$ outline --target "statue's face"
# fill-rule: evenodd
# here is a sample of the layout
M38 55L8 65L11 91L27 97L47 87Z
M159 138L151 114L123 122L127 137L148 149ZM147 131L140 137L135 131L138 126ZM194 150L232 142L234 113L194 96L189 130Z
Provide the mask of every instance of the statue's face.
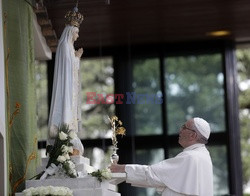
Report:
M79 29L78 28L74 28L73 30L73 34L72 39L73 42L76 41L79 36Z

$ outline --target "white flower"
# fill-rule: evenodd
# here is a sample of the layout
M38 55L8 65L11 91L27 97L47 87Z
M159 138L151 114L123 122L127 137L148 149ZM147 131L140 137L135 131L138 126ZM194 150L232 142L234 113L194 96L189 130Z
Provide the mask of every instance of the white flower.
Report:
M70 157L68 153L67 153L62 156L64 156L66 160L70 160Z
M39 196L41 192L42 194L43 187L41 186L42 187L37 187L36 192Z
M65 189L61 188L63 187L58 187L57 194L58 195L66 195L66 193Z
M69 171L69 173L77 177L77 173L75 169L73 169Z
M57 161L58 161L62 163L66 161L66 160L65 156L63 156L59 155L57 159Z
M69 153L73 153L73 147L71 146L62 145L61 149L63 153L66 153L64 154L71 152Z
M77 133L76 135L75 131L71 130L69 133L69 137L72 139L76 138L77 137Z
M50 193L48 188L46 187L42 187L44 188L43 191L44 196L45 195L49 195Z
M23 192L25 196L32 196L32 191L29 189L31 188L25 190ZM34 187L30 187L32 188Z
M106 169L108 168L104 169L101 171L101 175L106 179L111 179L111 173L110 169Z
M61 131L59 134L60 141L61 140L63 141L67 139L68 135L65 133Z
M75 164L71 161L69 159L68 164L69 162L69 166L72 170L73 169L75 168Z
M39 195L39 188L41 187L36 187L38 188L34 188L32 191L32 195Z
M68 147L66 145L62 145L61 148L62 152L67 153L68 151Z
M64 196L73 196L73 191L66 187L61 187L45 186L41 186L39 187L35 187L37 188L32 187L23 191L24 195L27 196L43 195L47 195Z
M58 187L49 186L51 196L52 195L56 195L57 193L57 189Z
M73 153L73 147L71 146L69 147L68 148L68 152Z
M68 163L69 171L68 172L69 174L74 176L77 177L77 173L75 169L75 164L70 160L68 160L67 163Z
M48 195L49 193L49 191L47 187L41 186L42 187L37 187L38 196L39 195Z
M53 195L55 193L53 192L55 187L54 187L50 185L50 186L47 187L47 188L49 192L49 193Z

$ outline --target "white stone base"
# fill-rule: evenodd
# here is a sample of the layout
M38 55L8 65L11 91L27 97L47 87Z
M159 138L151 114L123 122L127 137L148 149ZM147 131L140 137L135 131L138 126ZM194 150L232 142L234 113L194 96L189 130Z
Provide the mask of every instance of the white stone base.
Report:
M26 188L44 186L64 186L70 188L73 192L74 196L85 196L83 195L92 196L121 196L119 195L121 194L116 192L116 185L126 180L126 174L124 173L113 173L112 175L112 179L110 180L104 180L103 182L99 182L96 177L88 176L82 178L78 178L56 179L34 180L30 180L26 181ZM25 194L21 193L16 193L16 196L22 196Z
M84 195L89 196L121 196L121 194L113 191L101 189L99 188L97 189L77 189L73 190L73 195L76 196L86 196ZM16 193L15 196L24 196L24 193Z
M95 169L90 165L89 159L82 156L72 156L71 158L75 164L77 172L81 172L84 177L72 178L63 178L65 179L60 178L58 179L54 178L50 178L42 180L26 180L26 189L31 187L50 186L62 186L70 188L73 192L73 196L120 196L120 193L116 193L116 185L126 180L126 173L113 173L111 180L104 180L103 182L99 182L97 178L86 174L93 172ZM48 162L48 158L43 158L42 161L41 167L38 168L38 173L45 170L46 166ZM23 196L23 193L16 193L16 196Z

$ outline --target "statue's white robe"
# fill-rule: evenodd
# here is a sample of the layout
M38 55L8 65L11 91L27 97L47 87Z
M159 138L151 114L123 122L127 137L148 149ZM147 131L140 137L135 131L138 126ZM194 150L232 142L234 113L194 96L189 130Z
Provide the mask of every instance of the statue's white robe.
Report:
M183 152L179 153L176 157L168 159L156 164L150 166L130 164L126 165L125 170L127 174L127 183L131 183L133 186L146 187L153 187L157 188L157 191L162 193L162 196L181 196L185 195L198 196L213 196L213 175L212 164L209 152L203 144L195 144L184 149Z
M80 83L78 74L79 70L79 66L80 60L75 56L75 52L72 39L73 35L73 30L77 27L70 26L66 26L60 38L56 53L55 64L54 76L52 96L49 120L50 136L54 137L57 133L55 128L63 124L68 124L70 129L72 129L76 132L78 132L78 122L81 118L78 106L80 89Z
M72 37L73 37L73 33L76 29L76 27L70 26L66 26L60 38L57 49L56 54L55 61L55 65L52 96L51 103L49 119L49 138L48 143L53 143L53 139L57 134L58 127L66 123L72 131L73 129L76 133L82 129L80 129L81 121L81 99L80 95L81 87L79 73L79 69L80 59L75 56L75 50L73 46L73 42ZM83 145L78 137L70 142L74 144L74 148L79 150L81 155L83 152Z

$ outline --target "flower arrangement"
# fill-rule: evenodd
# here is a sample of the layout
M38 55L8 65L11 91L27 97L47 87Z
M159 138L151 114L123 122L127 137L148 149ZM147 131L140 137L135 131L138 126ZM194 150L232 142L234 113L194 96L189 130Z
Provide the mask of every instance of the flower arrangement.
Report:
M48 186L41 186L39 187L32 187L24 190L23 192L25 196L45 196L49 195L54 196L73 196L73 191L66 187L62 187Z
M97 178L98 180L98 181L102 182L103 178L104 179L108 180L111 179L112 175L111 177L111 173L110 169L106 168L107 169L98 170L91 173L89 174L92 176Z
M49 160L46 167L46 170L42 172L36 176L35 175L36 179L45 179L49 174L50 176L54 175L59 178L61 177L68 178L66 177L75 178L77 177L77 173L76 171L74 162L71 160L70 156L73 152L73 145L70 141L78 136L76 134L73 130L69 130L69 129L68 125L61 125L58 130L58 134L55 140L54 145L48 145L46 148L46 155L49 154Z
M123 126L122 128L122 121L117 118L119 117L115 116L111 116L113 117L109 118L110 124L111 122L112 136L112 145L116 148L117 148L118 140L117 142L117 137L115 136L120 135L124 136L126 132L126 130Z
M118 147L117 149L118 140L117 142L117 137L115 136L120 135L124 136L126 131L127 130L123 127L122 126L122 121L119 120L117 116L112 116L109 120L111 124L112 134L112 138L113 152L110 158L112 163L116 164L117 163L119 159L119 155L117 153Z

